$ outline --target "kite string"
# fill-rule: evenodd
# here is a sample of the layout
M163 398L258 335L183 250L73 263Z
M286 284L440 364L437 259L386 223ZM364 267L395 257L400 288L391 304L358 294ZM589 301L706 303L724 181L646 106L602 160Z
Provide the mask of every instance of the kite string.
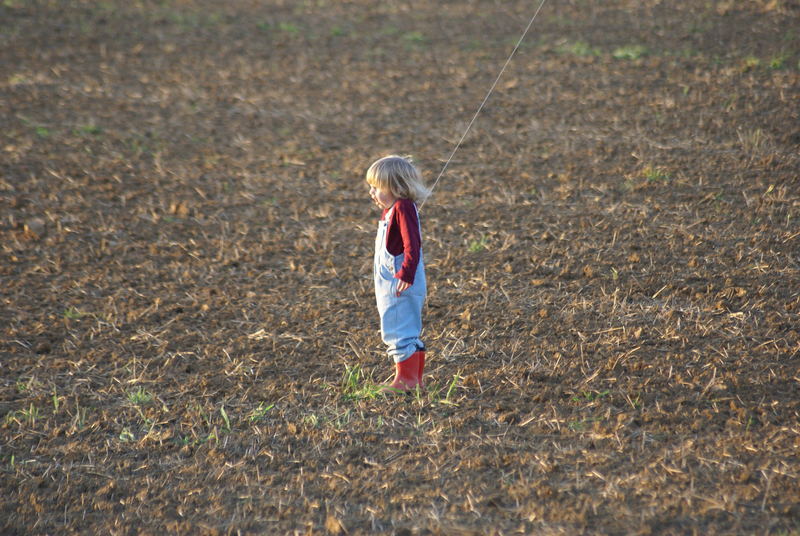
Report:
M436 179L428 191L432 192L438 183L472 126L481 111L488 100L510 62L514 55L517 51L536 18L546 1L542 0L536 11L533 15L528 24L502 68L490 88L468 125L443 167ZM425 204L424 200L419 207L420 209Z

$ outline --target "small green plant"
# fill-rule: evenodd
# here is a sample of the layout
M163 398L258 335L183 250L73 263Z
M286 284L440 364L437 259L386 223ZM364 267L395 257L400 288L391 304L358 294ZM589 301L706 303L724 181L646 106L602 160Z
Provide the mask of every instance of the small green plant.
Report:
M415 402L419 405L423 405L425 401L424 398L425 392L421 386L417 385L412 392L413 397Z
M635 398L631 398L631 396L625 393L625 397L629 404L633 409L637 409L641 408L642 404L641 399L641 395L637 393L635 396Z
M788 59L788 55L782 53L771 58L769 64L770 69L777 70L785 68Z
M19 425L27 424L30 426L34 426L40 415L39 410L35 405L31 403L28 409L23 409L11 412L6 415L4 421L7 426L14 421Z
M444 404L456 405L452 398L454 394L459 381L463 378L458 374L454 374L453 378L449 384L444 398L440 402Z
M585 430L590 423L595 422L596 419L588 418L590 419L585 419L572 421L568 423L568 427L570 431L576 432L580 432Z
M222 417L225 424L225 428L228 433L232 432L231 431L231 425L230 420L224 407L225 406L221 406L220 409L220 414Z
M82 125L76 128L75 132L80 135L86 135L97 136L103 133L103 129L102 128L92 124L88 124L86 125Z
M429 382L426 387L429 400L432 402L442 402L442 392L445 387L437 382Z
M64 319L74 320L79 319L85 314L73 307L69 308L64 310L63 315Z
M18 73L11 76L8 80L9 84L13 86L16 85L20 85L28 83L29 79L24 75L20 73Z
M53 411L54 415L58 412L59 406L59 399L56 391L54 387L52 395Z
M587 402L592 402L596 400L604 398L610 394L610 390L605 390L601 391L587 391L572 397L572 400L576 402L586 401Z
M382 387L373 383L366 375L360 365L356 365L352 367L346 365L341 384L343 396L347 400L353 400L372 399L377 397L382 391Z
M39 417L39 410L32 402L27 410L19 410L19 415L29 426L34 426L36 422Z
M581 431L585 428L585 425L583 421L570 421L568 424L568 428L569 430L574 432Z
M273 408L275 404L264 405L264 403L259 403L258 407L250 414L248 418L251 423L257 422L261 420L266 416L267 412Z
M600 56L602 52L598 47L594 47L583 41L574 42L563 44L557 47L557 52L561 54L573 55L581 57L592 56Z
M18 378L16 382L16 388L18 393L23 393L28 390L29 390L30 386L31 379L26 382L22 378Z
M643 171L644 178L650 183L657 182L664 182L670 180L670 175L660 167L646 166Z
M152 401L153 397L151 393L150 393L142 387L140 387L135 391L130 391L128 394L128 398L129 402L137 406L146 405Z
M426 37L421 32L417 31L413 31L407 33L403 35L403 39L410 43L417 44L422 44L426 42Z
M344 429L351 422L353 414L352 410L349 408L337 415L335 420L332 424L338 429Z
M615 59L624 60L635 60L639 59L648 53L647 48L641 45L626 45L615 49L612 53L612 55Z
M278 29L283 32L294 35L300 33L300 28L296 25L292 23L286 22L282 22L278 24Z
M356 365L352 367L345 365L345 371L342 380L342 388L343 392L348 393L354 392L358 387L358 383L361 379L362 371L360 365Z
M488 239L483 235L480 239L476 240L472 240L468 246L468 251L472 253L476 253L482 251L487 247L488 243Z
M126 427L120 432L119 436L119 440L124 443L126 442L130 442L135 440L134 434L129 430L130 429Z
M755 69L761 65L761 60L755 56L749 55L743 59L743 65L746 70Z
M43 126L36 126L34 130L35 130L36 135L41 138L48 138L50 135L50 130Z

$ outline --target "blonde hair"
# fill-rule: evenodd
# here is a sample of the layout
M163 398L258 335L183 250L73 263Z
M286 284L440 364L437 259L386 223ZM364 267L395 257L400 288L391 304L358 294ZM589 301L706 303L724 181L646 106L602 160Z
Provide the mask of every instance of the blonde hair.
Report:
M425 185L420 172L409 157L394 155L389 155L374 162L367 171L366 176L367 183L380 190L390 192L396 199L410 199L416 203L424 202L431 192Z

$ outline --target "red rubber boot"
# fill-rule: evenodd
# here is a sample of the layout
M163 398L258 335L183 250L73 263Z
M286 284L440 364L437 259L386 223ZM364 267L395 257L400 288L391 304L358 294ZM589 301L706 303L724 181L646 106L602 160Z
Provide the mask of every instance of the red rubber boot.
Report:
M406 392L414 389L418 386L421 386L420 375L419 375L421 367L420 362L421 356L424 360L424 352L419 351L413 354L405 360L399 363L395 363L396 370L394 379L391 384L386 385L384 391L401 391Z

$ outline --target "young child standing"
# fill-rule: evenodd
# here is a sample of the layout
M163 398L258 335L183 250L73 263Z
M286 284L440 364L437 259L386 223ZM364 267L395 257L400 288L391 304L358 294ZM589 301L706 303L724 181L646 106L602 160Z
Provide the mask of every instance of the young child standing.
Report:
M425 361L425 347L420 338L422 327L422 309L427 293L424 263L421 245L421 229L417 205L430 195L416 166L408 158L392 155L378 160L371 165L366 174L366 180L370 187L370 196L383 211L376 235L373 271L376 299L379 314L382 340L387 346L387 352L395 364L395 379L385 387L395 390L408 391L423 386L423 373Z

